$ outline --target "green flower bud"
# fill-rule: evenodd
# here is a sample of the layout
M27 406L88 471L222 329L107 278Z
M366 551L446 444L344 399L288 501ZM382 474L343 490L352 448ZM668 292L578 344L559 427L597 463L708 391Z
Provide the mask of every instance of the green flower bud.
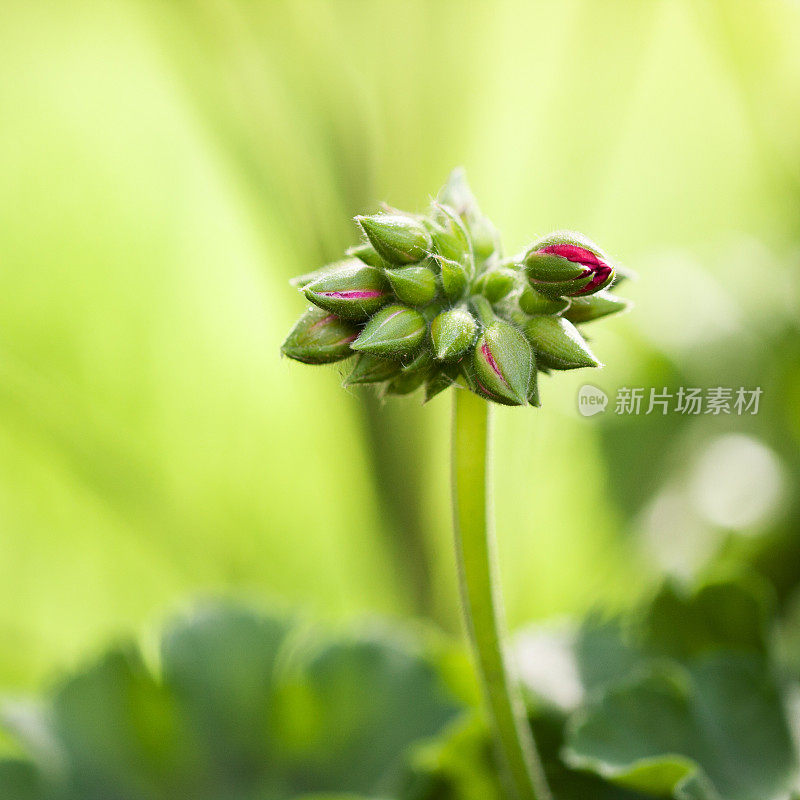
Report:
M434 246L437 252L442 256L454 261L462 261L466 255L471 259L472 247L470 236L466 227L460 217L448 206L435 204L437 215L437 221L431 225L431 233Z
M604 290L592 295L572 298L569 309L563 314L564 318L575 324L589 322L627 309L631 306L629 302Z
M566 310L570 305L570 300L564 297L550 298L529 286L526 286L521 293L518 300L518 304L521 310L530 315L549 314L558 314Z
M471 297L469 302L473 312L477 318L484 326L488 327L494 322L496 317L491 304L485 296L477 294Z
M530 345L523 334L507 322L497 319L479 337L473 356L474 378L480 393L497 402L508 405L526 405L534 364L534 360Z
M413 306L420 306L429 304L435 297L437 289L436 276L432 270L420 265L386 270L386 276L396 296L402 303Z
M597 367L601 365L581 335L571 322L561 317L545 316L536 316L529 319L524 326L524 332L532 344L536 355L537 363L553 369L563 370L587 367Z
M377 252L391 265L401 265L419 262L428 254L432 246L431 237L423 224L414 218L397 214L381 214L372 216L356 216L356 220L362 228Z
M295 324L281 347L281 353L293 359L308 364L324 364L340 361L352 355L351 345L358 335L358 329L352 324L320 308L310 307Z
M440 313L450 307L450 302L445 298L439 298L434 302L424 307L419 309L425 318L427 323L430 324L435 317Z
M539 408L541 405L538 383L538 370L535 365L532 371L531 380L528 392L528 403L532 406Z
M401 372L401 366L400 362L387 358L373 355L366 353L360 353L356 361L353 369L344 382L345 386L365 384L380 383L390 379Z
M492 303L497 303L508 295L515 285L518 275L517 271L504 267L491 269L481 275L475 283L474 290L486 297Z
M453 301L458 300L464 294L469 282L469 276L466 268L463 263L454 261L440 256L434 258L439 265L443 289L447 298Z
M416 310L399 305L392 305L382 309L369 320L351 347L354 350L398 359L413 352L424 340L427 329L425 318Z
M459 167L451 173L445 186L439 194L439 201L442 205L450 207L457 215L463 219L469 232L473 251L476 258L485 261L492 253L501 251L499 235L497 230L488 218L483 215L467 182L464 170Z
M372 245L368 242L364 242L346 249L346 255L360 259L365 264L378 268L382 268L386 266L386 262L381 257Z
M536 283L547 283L570 282L585 277L586 268L581 264L555 254L540 250L531 249L524 255L523 264L529 277Z
M436 359L440 361L454 361L461 357L473 345L478 329L477 322L471 313L464 308L454 308L437 315L431 323L431 339Z
M303 291L308 300L321 308L348 319L361 320L366 319L384 305L391 299L390 288L381 270L367 266L357 259L351 259L342 267L307 284Z
M438 200L440 204L449 206L457 215L464 217L480 213L476 199L466 179L466 172L461 166L451 172L445 185L439 193Z
M609 285L614 278L614 268L608 263L609 259L595 244L581 234L569 231L562 231L550 235L534 243L525 254L523 261L530 281L537 290L550 297L562 295L574 296L591 294Z
M309 284L324 277L327 277L341 271L347 270L353 266L353 259L346 259L328 264L316 270L295 277L289 280L290 285L299 289L302 289Z
M584 277L573 281L552 282L547 283L532 281L532 284L538 292L554 300L564 297L570 297L584 288L591 282L591 278Z
M483 260L488 259L494 252L501 252L501 248L499 234L496 228L487 217L481 215L472 219L468 219L468 225L473 244L473 248L476 258Z

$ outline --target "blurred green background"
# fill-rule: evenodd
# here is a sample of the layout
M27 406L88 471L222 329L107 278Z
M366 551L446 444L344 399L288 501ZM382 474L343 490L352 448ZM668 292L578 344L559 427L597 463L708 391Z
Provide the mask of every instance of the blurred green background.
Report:
M609 367L544 380L543 408L497 412L495 500L509 623L631 604L666 571L683 576L754 569L772 582L782 603L794 603L799 574L800 307L800 4L791 0L574 0L552 2L144 0L115 2L4 0L0 37L0 688L30 689L125 632L144 632L184 599L208 593L254 596L332 620L372 614L431 619L448 631L459 631L448 516L448 396L422 407L416 397L382 402L369 393L343 392L336 368L306 368L279 358L280 341L305 304L286 280L335 258L357 238L350 218L386 200L402 208L422 208L454 166L463 163L483 208L503 231L509 252L556 227L581 228L641 275L619 291L636 302L635 312L600 326L593 346ZM612 401L619 387L762 386L758 416L615 415ZM586 420L576 412L576 390L589 381L613 398L607 413Z

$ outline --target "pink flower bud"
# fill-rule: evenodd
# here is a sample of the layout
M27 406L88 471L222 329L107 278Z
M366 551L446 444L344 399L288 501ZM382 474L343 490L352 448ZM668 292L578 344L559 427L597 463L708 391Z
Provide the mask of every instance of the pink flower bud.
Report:
M533 244L524 256L524 265L532 287L549 297L565 296L574 297L593 294L609 285L615 276L614 268L600 249L584 236L573 232L557 232Z
M581 264L584 268L584 272L580 277L584 278L591 276L590 282L571 296L586 295L598 290L607 283L613 272L613 268L601 260L595 253L582 247L569 244L559 244L543 248L538 252L542 252L559 256L573 262Z

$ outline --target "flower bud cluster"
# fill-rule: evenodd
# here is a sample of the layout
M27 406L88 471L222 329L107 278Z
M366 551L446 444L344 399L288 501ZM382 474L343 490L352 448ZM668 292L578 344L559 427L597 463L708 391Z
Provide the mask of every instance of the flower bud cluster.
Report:
M292 281L312 304L297 322L281 348L286 356L310 364L332 363L356 357L344 385L375 384L388 394L407 394L423 386L427 400L456 383L491 401L507 405L539 405L538 373L600 365L578 327L627 308L628 304L608 290L622 276L611 259L584 235L572 231L556 232L534 242L520 255L504 259L497 230L481 212L460 169L455 171L425 215L394 212L355 218L363 234L362 242L348 250L345 258Z

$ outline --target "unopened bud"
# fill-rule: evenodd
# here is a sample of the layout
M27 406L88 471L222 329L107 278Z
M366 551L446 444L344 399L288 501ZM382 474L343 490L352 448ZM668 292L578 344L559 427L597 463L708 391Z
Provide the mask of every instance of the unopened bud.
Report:
M489 219L483 215L467 182L464 169L458 168L451 173L445 186L439 194L439 201L442 205L449 206L457 215L463 219L469 232L473 251L476 258L485 261L491 254L500 250L499 233Z
M601 365L584 339L572 323L562 317L544 316L537 316L529 319L524 326L524 331L533 346L538 364L557 370L565 370L586 367L597 367Z
M412 217L396 214L380 214L371 216L359 216L355 218L380 256L392 265L401 265L420 262L428 254L432 246L431 237L422 223Z
M385 267L386 263L372 245L368 242L361 242L360 244L350 247L345 251L348 256L357 258L367 265L379 268Z
M474 286L474 291L480 292L484 296L492 303L496 303L503 299L510 293L514 286L518 276L517 272L511 269L504 267L494 268L489 270L479 277Z
M610 284L614 277L614 269L608 262L607 256L593 243L581 234L569 231L554 233L534 243L525 254L523 262L532 285L537 290L550 297L588 295L600 290Z
M427 324L423 316L416 310L400 305L392 305L382 309L369 320L351 346L353 350L389 357L398 358L413 352L425 339Z
M304 289L305 297L316 305L335 314L349 319L362 320L367 318L388 302L391 298L390 288L381 270L366 265L357 259L351 259L346 265L307 284Z
M467 287L469 280L468 271L463 263L455 261L439 256L434 260L439 264L443 290L448 298L452 301L458 300L464 293Z
M464 308L454 308L437 315L431 323L431 339L436 359L440 361L454 361L461 357L472 345L475 339L478 328L477 322L471 313Z
M573 298L569 308L564 314L564 318L575 324L589 322L625 310L631 306L629 302L604 290L589 296Z
M474 377L480 393L497 402L509 405L526 405L534 363L530 344L522 333L509 323L498 319L485 329L479 338L473 355Z
M360 353L356 361L353 369L344 382L344 386L365 384L380 383L393 377L401 372L401 366L400 362L387 358L373 355L366 353Z
M340 361L352 355L351 345L358 335L358 330L353 324L317 307L310 307L300 318L290 332L281 348L283 354L295 360L310 364L324 364Z
M419 306L426 305L432 301L436 294L437 288L435 273L427 267L418 265L387 270L386 275L396 296L402 303L413 306Z
M438 197L439 202L452 208L458 216L464 217L468 214L475 214L479 211L476 199L466 179L466 173L463 167L458 167L451 172L445 185L441 190Z
M532 406L539 408L541 405L538 382L538 373L539 371L535 364L532 373L531 380L528 392L528 403Z
M461 261L466 257L472 258L472 246L470 236L464 223L458 215L450 206L434 204L437 213L435 222L431 226L431 234L434 246L438 254L451 260Z
M469 301L471 309L478 320L486 327L490 326L496 319L491 303L483 295L477 294L471 297Z
M570 300L563 297L549 298L530 286L526 286L520 294L518 304L521 310L530 315L551 314L558 314L567 309L570 305Z
M472 239L473 247L476 258L484 260L488 259L493 253L500 251L500 238L497 229L488 218L482 215L478 215L473 218L468 218L468 225Z
M345 271L353 266L353 259L346 259L328 264L322 267L304 274L291 278L289 282L294 288L302 289L309 284L324 277L326 277L341 271Z

